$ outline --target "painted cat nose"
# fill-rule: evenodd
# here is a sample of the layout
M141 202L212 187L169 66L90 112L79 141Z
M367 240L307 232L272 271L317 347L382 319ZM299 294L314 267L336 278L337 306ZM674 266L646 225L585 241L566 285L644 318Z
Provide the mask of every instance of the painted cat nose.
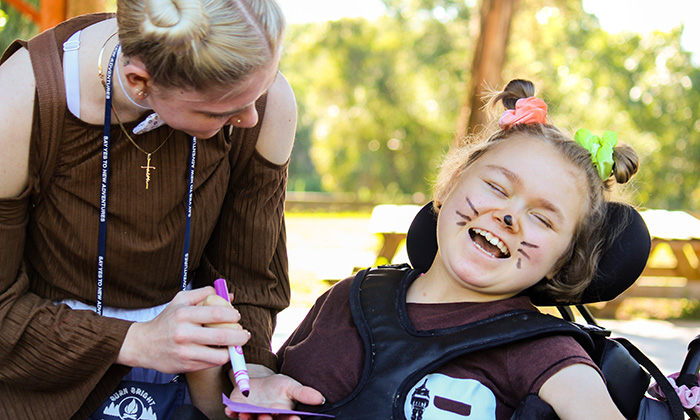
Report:
M503 219L503 220L506 225L507 226L511 227L513 224L513 219L511 215L505 215Z

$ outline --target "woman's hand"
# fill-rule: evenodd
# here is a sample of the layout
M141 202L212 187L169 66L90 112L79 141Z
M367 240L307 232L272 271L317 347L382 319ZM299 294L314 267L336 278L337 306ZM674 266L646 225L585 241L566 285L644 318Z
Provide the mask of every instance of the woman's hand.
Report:
M231 305L201 305L210 295L216 297L214 288L209 286L200 289L179 292L175 297L157 317L148 322L134 323L129 329L116 362L128 366L150 368L166 373L178 373L202 370L225 364L229 358L227 347L232 345L243 346L249 339L251 334L238 326L233 328L209 328L204 325L219 324L237 324L241 316Z
M235 388L229 398L235 402L252 404L262 407L281 409L293 409L297 402L312 405L324 404L325 400L321 393L310 387L304 386L295 380L285 375L275 373L271 370L262 366L248 364L250 379L250 394L247 399ZM228 407L224 411L229 417L244 420L299 420L299 416L260 414L240 413L232 412ZM229 372L232 381L234 380L233 373Z

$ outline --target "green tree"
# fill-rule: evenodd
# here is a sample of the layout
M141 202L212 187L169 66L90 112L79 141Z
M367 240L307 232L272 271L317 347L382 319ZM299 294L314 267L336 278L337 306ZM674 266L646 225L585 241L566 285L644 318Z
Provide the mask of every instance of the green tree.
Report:
M513 28L505 80L514 77L526 77L540 82L555 123L572 131L584 127L599 133L607 129L619 132L622 140L634 146L642 158L642 167L630 190L632 201L651 208L696 209L700 207L700 159L700 107L699 70L692 65L689 54L680 48L680 28L669 33L655 33L644 36L632 33L610 34L601 29L596 18L584 13L579 2L552 1L548 2L530 0L525 2Z
M335 22L291 27L291 40L281 67L295 90L301 109L296 153L311 157L303 161L312 162L322 176L320 186L326 191L359 191L365 199L378 195L387 198L401 194L426 193L434 169L451 142L455 116L462 98L454 92L460 92L465 60L464 52L472 42L463 20L467 9L456 2L440 2L439 6L430 9L394 7L392 15L376 22L369 22L363 19L345 19ZM308 179L308 162L305 167L290 167L290 186L299 185L299 179Z
M306 156L304 166L290 168L290 187L302 176L320 183L301 182L305 186L318 185L325 191L365 191L366 197L376 194L386 199L399 194L426 193L438 162L449 147L455 128L456 116L471 75L469 67L476 37L475 6L467 7L463 2L420 0L384 0L390 13L374 23L359 19L292 27L292 39L282 67L297 93L300 109L299 139L296 152ZM681 30L642 36L634 33L610 34L602 30L596 18L584 12L580 1L554 0L522 0L513 21L503 79L526 78L537 82L548 105L553 122L572 133L581 126L599 133L607 129L619 132L622 140L634 146L642 158L642 168L628 192L634 202L652 208L698 209L700 200L700 71L691 63L689 54L680 47Z
M39 32L38 28L27 16L23 15L13 7L0 0L0 51L4 51L15 39L27 39ZM26 2L38 8L38 0L25 0Z

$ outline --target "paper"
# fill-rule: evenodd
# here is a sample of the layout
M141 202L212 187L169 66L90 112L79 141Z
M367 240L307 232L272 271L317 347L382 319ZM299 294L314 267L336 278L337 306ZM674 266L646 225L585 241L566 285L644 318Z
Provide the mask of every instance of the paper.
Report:
M239 413L264 414L298 415L309 415L321 417L334 418L334 416L330 415L282 409L265 408L250 404L233 402L224 394L222 394L223 402L226 406L234 412Z

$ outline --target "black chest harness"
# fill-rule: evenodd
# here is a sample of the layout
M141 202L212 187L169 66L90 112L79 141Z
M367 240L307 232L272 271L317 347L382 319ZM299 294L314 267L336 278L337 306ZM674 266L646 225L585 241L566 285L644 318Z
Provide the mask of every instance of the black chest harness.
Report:
M365 362L360 381L351 394L338 402L321 406L304 406L302 410L334 415L343 420L389 419L404 420L404 405L409 392L419 380L450 360L466 354L525 339L564 334L573 336L587 351L593 347L590 335L573 324L552 316L525 310L515 310L481 321L453 328L424 331L418 331L412 326L406 311L406 291L411 282L421 274L418 270L411 270L407 264L364 270L357 274L350 289L350 302L352 315L364 344L365 352Z

